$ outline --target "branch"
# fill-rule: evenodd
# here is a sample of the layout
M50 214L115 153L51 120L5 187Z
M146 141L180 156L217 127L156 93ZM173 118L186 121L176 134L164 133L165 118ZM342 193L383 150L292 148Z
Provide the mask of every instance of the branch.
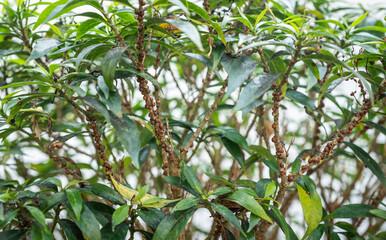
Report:
M228 81L226 80L222 86L215 101L212 105L210 109L206 114L204 118L198 127L193 135L188 141L184 147L180 149L180 160L182 160L185 158L186 154L191 146L198 136L202 131L204 127L209 120L214 111L216 110L217 106L223 95L227 86Z

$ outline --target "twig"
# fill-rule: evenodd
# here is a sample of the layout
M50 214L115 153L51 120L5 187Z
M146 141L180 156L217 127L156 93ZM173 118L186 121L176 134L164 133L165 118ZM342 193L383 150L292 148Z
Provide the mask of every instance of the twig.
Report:
M184 159L186 154L191 146L203 129L203 128L209 120L211 116L217 107L218 104L224 93L227 86L227 79L222 86L215 101L212 105L210 109L206 114L204 118L198 127L193 135L188 141L186 145L182 148L180 150L180 159L182 160Z

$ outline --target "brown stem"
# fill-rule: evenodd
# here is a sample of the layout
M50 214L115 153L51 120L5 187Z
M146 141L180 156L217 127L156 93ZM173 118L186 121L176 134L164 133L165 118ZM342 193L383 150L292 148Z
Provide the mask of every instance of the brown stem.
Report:
M217 107L218 104L224 93L227 86L227 79L222 86L215 101L212 105L210 109L206 114L204 118L196 130L193 135L188 141L186 145L182 148L180 150L180 159L182 160L185 158L186 154L193 143L197 138L202 131L204 127L209 120L211 116Z

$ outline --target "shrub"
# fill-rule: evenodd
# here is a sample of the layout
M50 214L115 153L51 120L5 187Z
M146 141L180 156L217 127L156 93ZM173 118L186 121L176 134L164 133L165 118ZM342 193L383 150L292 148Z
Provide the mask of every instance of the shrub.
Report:
M385 130L384 100L385 74L385 22L376 18L377 9L338 4L331 1L229 1L207 0L198 3L182 0L137 1L119 0L64 0L51 2L18 0L0 3L2 14L0 22L0 72L1 106L0 132L2 160L0 189L0 239L220 239L321 239L324 235L328 239L385 239L384 211L385 179L383 169Z

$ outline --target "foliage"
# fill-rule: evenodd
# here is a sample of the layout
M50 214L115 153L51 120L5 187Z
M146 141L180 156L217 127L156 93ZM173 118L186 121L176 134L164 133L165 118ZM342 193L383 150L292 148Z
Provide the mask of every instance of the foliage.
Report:
M382 9L336 4L332 1L234 1L138 0L87 0L33 1L9 0L0 3L0 95L1 99L0 120L1 157L0 204L0 239L220 239L320 239L325 235L329 240L344 237L350 239L385 239L385 177L383 168L385 131L384 95L385 79L385 19L377 19L375 14Z

